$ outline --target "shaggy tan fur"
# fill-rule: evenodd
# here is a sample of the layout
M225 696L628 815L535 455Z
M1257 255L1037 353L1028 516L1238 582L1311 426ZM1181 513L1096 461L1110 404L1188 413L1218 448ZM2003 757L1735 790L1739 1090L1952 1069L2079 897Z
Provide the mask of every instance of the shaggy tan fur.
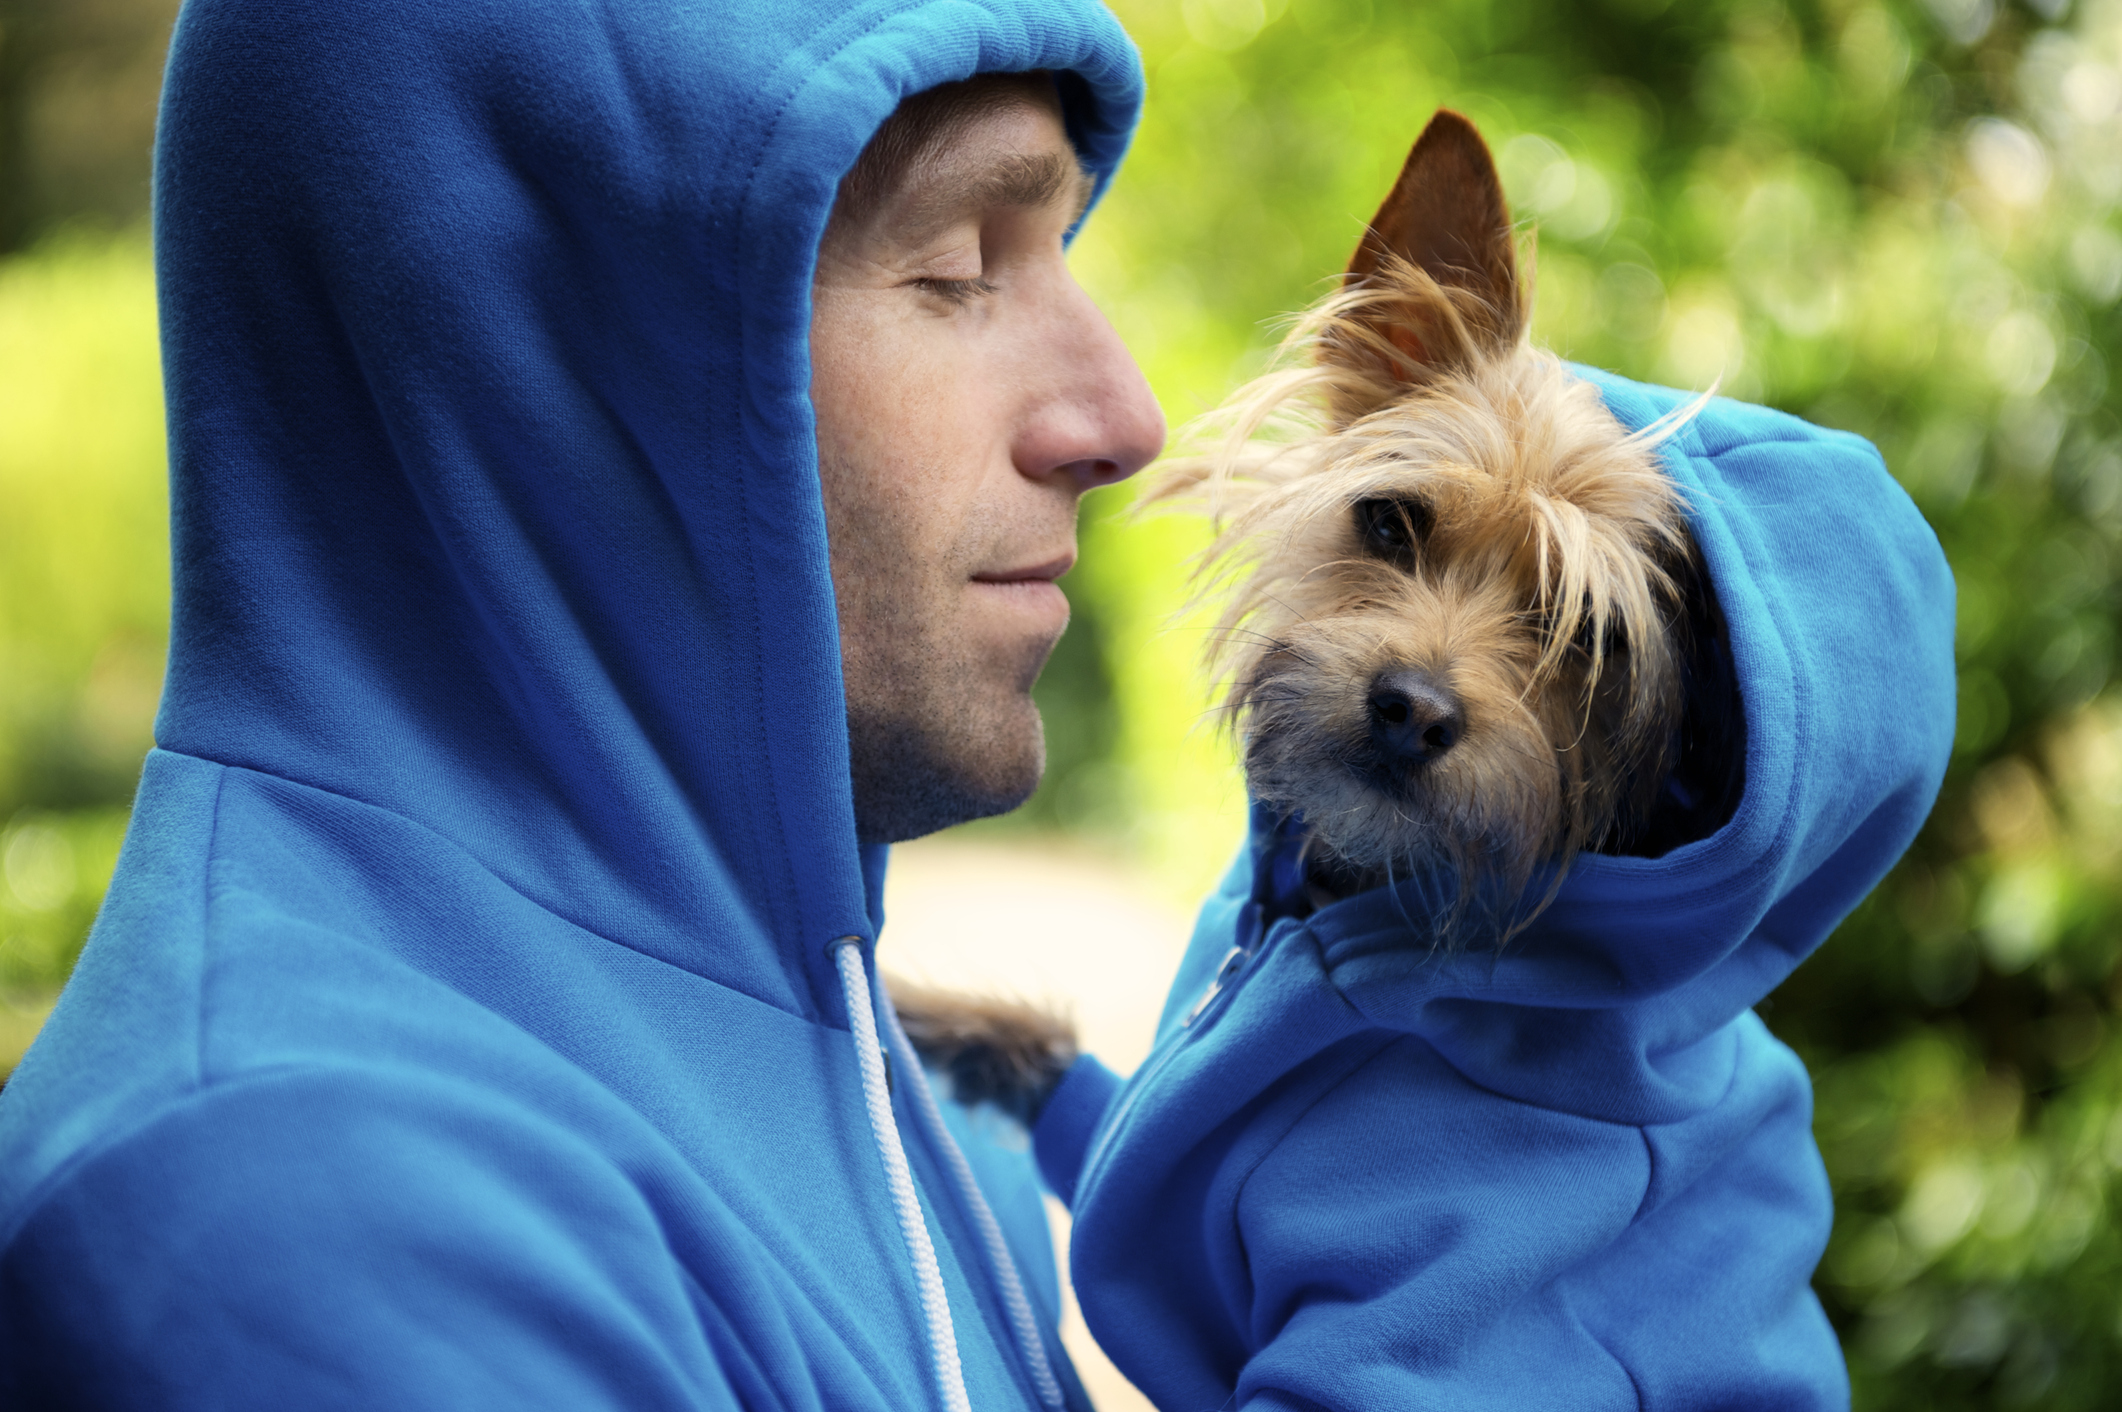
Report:
M1286 365L1249 385L1188 433L1196 453L1168 464L1149 496L1206 508L1218 531L1197 578L1202 597L1224 603L1208 656L1256 798L1301 815L1341 892L1412 874L1457 878L1452 925L1484 913L1504 937L1538 911L1576 852L1626 833L1666 770L1681 702L1675 570L1693 555L1677 487L1660 468L1655 449L1680 418L1630 435L1607 410L1595 389L1524 338L1530 295L1517 276L1508 219L1487 149L1463 118L1441 112L1426 131L1339 290L1301 319L1287 345ZM1412 764L1379 747L1377 685L1397 672L1416 672L1463 708L1437 757Z

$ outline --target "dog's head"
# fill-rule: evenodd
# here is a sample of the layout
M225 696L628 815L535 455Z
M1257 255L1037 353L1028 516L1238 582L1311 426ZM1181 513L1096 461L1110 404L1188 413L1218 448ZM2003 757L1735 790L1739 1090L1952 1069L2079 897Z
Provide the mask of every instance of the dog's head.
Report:
M1451 929L1480 917L1504 935L1535 912L1572 857L1587 847L1623 848L1645 832L1678 757L1699 583L1679 490L1657 463L1662 428L1629 434L1591 387L1524 339L1530 296L1520 280L1507 208L1488 148L1464 117L1441 111L1426 128L1353 258L1341 287L1298 326L1304 360L1243 390L1221 414L1222 443L1171 470L1157 493L1200 492L1217 515L1220 531L1204 571L1210 591L1228 596L1211 654L1255 797L1307 820L1321 886L1340 893L1410 874L1456 878Z

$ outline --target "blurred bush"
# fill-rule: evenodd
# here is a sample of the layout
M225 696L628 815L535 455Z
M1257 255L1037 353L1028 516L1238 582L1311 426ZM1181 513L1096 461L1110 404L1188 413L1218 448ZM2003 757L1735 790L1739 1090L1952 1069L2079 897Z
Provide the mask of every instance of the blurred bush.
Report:
M1206 408L1264 362L1278 317L1322 293L1435 105L1472 114L1494 142L1518 213L1538 232L1538 336L1569 355L1643 378L1722 389L1873 437L1938 531L1959 577L1962 690L1957 751L1938 811L1907 861L1763 1010L1817 1075L1819 1137L1837 1190L1838 1224L1817 1284L1848 1346L1860 1408L2099 1407L2122 1382L2122 970L2122 693L2113 685L2122 537L2122 433L2111 371L2122 349L2122 0L1802 0L1120 0L1150 69L1150 104L1132 160L1078 247L1077 266L1137 351L1175 421ZM0 264L0 994L0 1046L28 1028L72 953L107 872L155 689L164 621L159 428L146 252L137 242L73 235ZM1204 726L1198 628L1175 616L1200 527L1182 519L1127 520L1124 489L1090 503L1074 626L1042 684L1055 768L1018 827L1064 827L1117 841L1193 891L1212 879L1240 835L1242 798L1229 747ZM167 0L0 1L0 164L12 129L64 134L67 82L110 81L167 26ZM145 171L129 141L81 139L30 166L104 176L40 180L33 234ZM34 84L22 89L14 25L41 14ZM58 32L101 34L72 58Z
M163 56L178 0L0 0L0 254L21 249L56 226L87 220L111 229L134 223L147 211L151 146Z
M144 238L63 233L0 265L0 1067L10 1066L30 1036L20 1015L39 1013L73 964L115 859L131 790L150 740L167 630L168 568L162 420L151 272Z

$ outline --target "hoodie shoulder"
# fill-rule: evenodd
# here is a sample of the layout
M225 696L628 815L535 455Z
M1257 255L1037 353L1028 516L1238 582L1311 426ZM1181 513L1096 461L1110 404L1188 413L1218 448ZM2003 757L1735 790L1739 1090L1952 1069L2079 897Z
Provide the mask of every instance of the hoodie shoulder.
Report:
M11 1332L0 1383L23 1407L85 1400L113 1408L389 1406L408 1409L533 1403L588 1408L734 1407L740 1403L706 1341L687 1281L653 1215L609 1153L492 1091L350 1070L305 1069L256 1076L191 1094L64 1173L25 1215L0 1255L0 1315Z

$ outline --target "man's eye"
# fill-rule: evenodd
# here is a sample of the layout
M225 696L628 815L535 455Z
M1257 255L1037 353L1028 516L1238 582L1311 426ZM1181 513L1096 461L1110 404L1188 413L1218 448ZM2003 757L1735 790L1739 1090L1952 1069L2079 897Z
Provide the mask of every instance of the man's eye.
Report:
M1365 551L1373 556L1405 566L1412 563L1417 550L1433 526L1433 515L1427 504L1417 497L1364 499L1355 503L1353 510L1356 531Z
M967 279L921 278L913 281L916 287L956 304L966 304L977 298L996 293L996 286L986 279L979 277Z

